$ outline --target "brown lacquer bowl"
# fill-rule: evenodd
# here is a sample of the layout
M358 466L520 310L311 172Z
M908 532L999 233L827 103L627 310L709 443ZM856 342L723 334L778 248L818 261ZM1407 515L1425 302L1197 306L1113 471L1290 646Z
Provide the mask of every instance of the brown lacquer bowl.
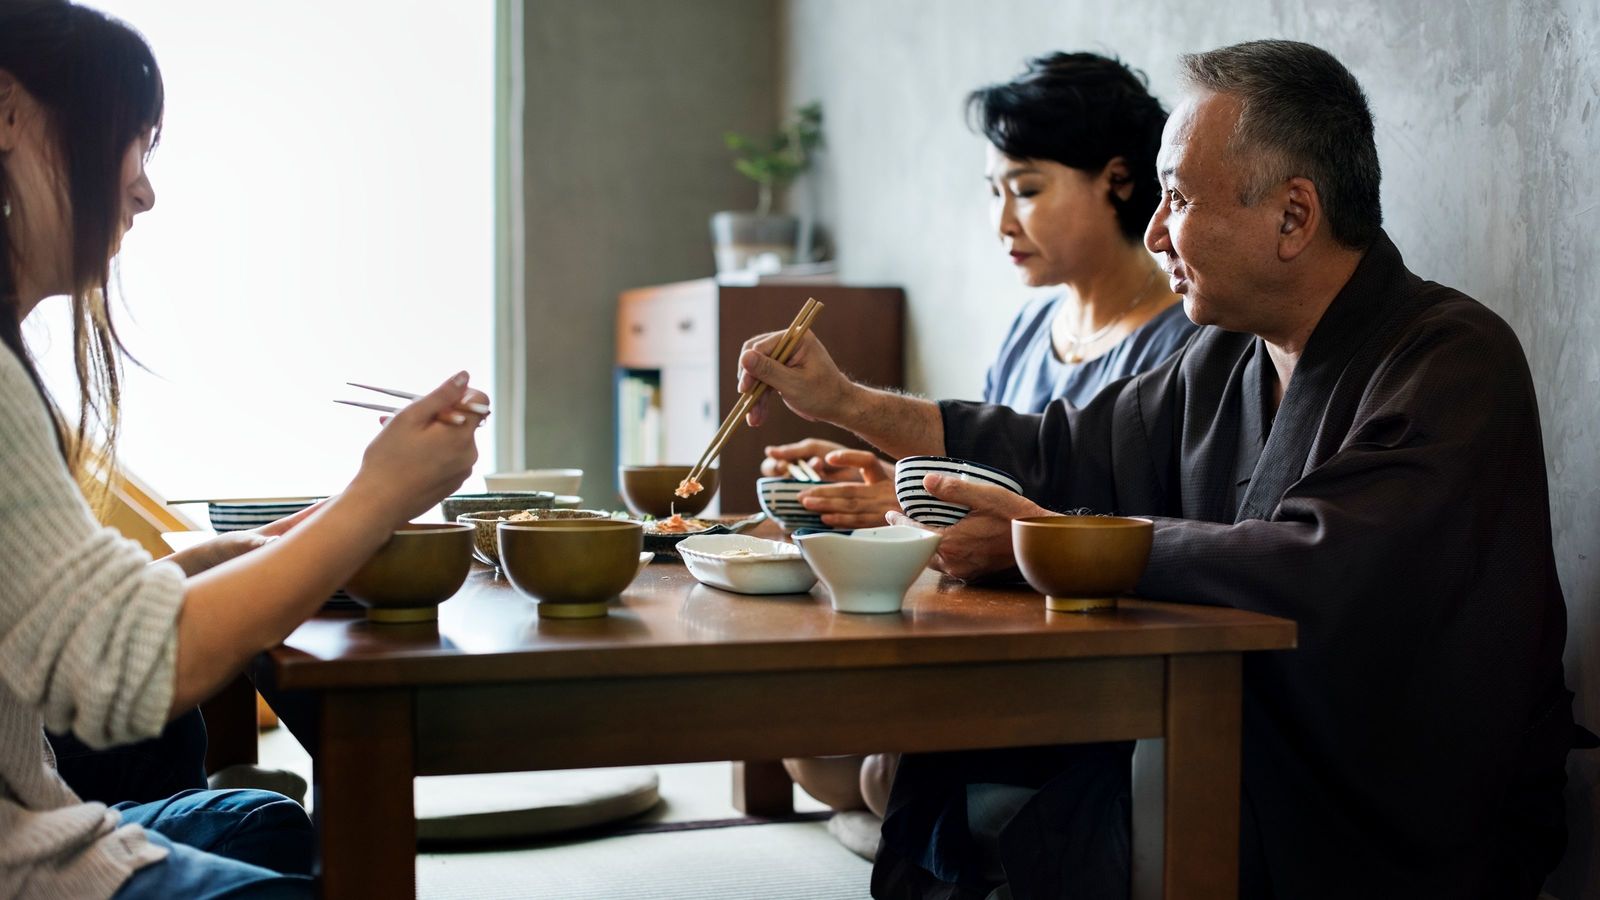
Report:
M589 618L607 615L607 602L620 594L633 580L640 569L643 534L641 522L607 519L576 519L499 523L497 531L502 572L516 589L538 601L538 615L553 618Z
M498 568L500 564L498 552L498 523L518 517L524 521L541 520L562 520L607 518L608 514L602 511L575 509L544 509L522 510L508 509L458 515L456 522L474 526L474 556L484 563Z
M436 620L438 604L454 595L464 583L472 562L473 528L466 524L414 523L402 526L346 583L344 590L367 609L367 617L374 622L404 623Z
M619 482L624 501L631 512L638 516L668 517L675 512L687 517L696 515L706 508L718 488L718 470L709 466L698 479L704 490L686 498L677 497L674 492L693 466L677 466L619 466Z
M1018 565L1030 586L1045 595L1047 609L1064 612L1083 612L1115 608L1119 596L1134 590L1148 563L1153 537L1153 523L1148 519L1101 516L1044 516L1015 519L1012 523L1013 546Z

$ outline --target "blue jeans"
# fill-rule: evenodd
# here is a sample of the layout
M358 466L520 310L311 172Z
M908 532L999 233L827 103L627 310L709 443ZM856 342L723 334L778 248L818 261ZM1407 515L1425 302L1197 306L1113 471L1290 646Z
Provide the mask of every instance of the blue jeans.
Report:
M123 823L143 825L151 842L169 850L166 859L137 870L114 896L114 900L246 898L300 900L314 896L311 874L314 840L310 821L301 806L278 794L252 790L207 791L192 790L149 804L122 803L112 807L120 813Z

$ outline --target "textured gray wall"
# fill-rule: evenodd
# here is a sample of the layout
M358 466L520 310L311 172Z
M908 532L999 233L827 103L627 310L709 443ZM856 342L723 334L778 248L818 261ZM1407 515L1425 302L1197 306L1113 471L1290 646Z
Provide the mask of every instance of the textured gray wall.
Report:
M1150 75L1155 92L1172 102L1177 54L1259 37L1289 37L1315 42L1339 56L1365 85L1376 113L1388 228L1414 271L1472 294L1506 317L1523 341L1537 382L1543 418L1559 564L1569 607L1567 670L1581 720L1600 730L1600 402L1600 309L1591 299L1600 280L1600 187L1593 158L1600 146L1600 4L1575 0L1517 0L1328 3L1323 0L1239 0L1221 5L1168 0L1126 4L1069 0L789 0L784 7L784 104L822 99L830 150L809 187L821 220L834 233L845 278L906 285L910 306L909 384L934 396L976 397L988 357L1024 296L994 240L981 176L984 143L962 124L962 97L975 86L1012 77L1026 57L1055 48L1115 52ZM1572 757L1570 852L1548 887L1563 900L1600 895L1600 854L1596 854L1596 752Z
M525 0L524 196L526 205L527 464L534 467L579 466L587 470L584 493L601 500L613 492L615 453L611 411L615 309L618 292L629 287L708 276L713 269L707 221L714 210L755 207L755 186L736 173L720 136L729 129L762 134L776 125L776 4L771 0L614 0L596 4L571 0Z

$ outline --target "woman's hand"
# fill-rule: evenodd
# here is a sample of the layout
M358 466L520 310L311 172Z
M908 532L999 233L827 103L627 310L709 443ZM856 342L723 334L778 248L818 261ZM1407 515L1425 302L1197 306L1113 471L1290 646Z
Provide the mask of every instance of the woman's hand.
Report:
M211 539L168 555L157 561L176 563L190 577L264 546L310 516L327 501L319 501L302 510L258 528L220 534Z
M784 333L776 332L753 337L744 343L739 362L738 389L742 392L754 389L758 383L766 383L770 389L747 412L747 423L753 427L759 426L766 418L771 392L776 391L788 407L803 419L836 422L856 387L839 369L817 337L808 330L786 364L780 364L771 356Z
M932 474L924 478L926 491L939 499L968 506L972 509L960 522L942 530L944 536L930 567L954 577L966 580L1012 568L1015 564L1010 520L1027 516L1050 515L1048 511L1022 496L999 486L963 481L952 476ZM900 513L892 512L887 516L890 523L924 527Z
M361 467L347 492L374 502L393 525L402 524L429 509L464 483L477 459L476 429L484 417L458 407L465 403L488 404L487 395L468 387L468 375L462 372L393 415L365 450Z
M801 491L797 498L808 510L820 513L825 524L838 528L859 528L882 526L888 514L899 509L894 488L893 467L870 451L841 448L827 453L825 463L833 470L847 469L856 473L860 481L827 484Z
M808 438L797 442L764 448L765 457L761 466L762 475L770 477L790 476L792 462L808 461L822 478L829 481L847 481L860 480L861 475L857 469L848 465L842 466L831 465L826 458L831 452L848 449L835 442L814 438Z

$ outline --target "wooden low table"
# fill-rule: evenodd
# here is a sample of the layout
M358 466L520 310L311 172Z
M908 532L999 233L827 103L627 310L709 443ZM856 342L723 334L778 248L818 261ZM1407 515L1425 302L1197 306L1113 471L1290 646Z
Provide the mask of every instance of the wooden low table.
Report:
M414 896L416 839L412 787L413 776L675 763L732 759L763 761L737 765L735 797L751 814L785 810L792 790L775 761L784 757L893 751L926 751L1141 739L1135 761L1134 874L1135 897L1219 898L1236 896L1240 785L1241 653L1294 647L1293 622L1227 608L1127 601L1113 614L1047 613L1041 597L1026 587L972 587L926 572L911 588L901 615L835 614L820 586L814 595L744 597L699 585L676 561L652 564L601 620L545 620L493 570L476 569L460 593L441 607L438 625L373 625L354 615L324 615L303 624L283 645L257 658L251 675L313 757L321 891L324 896ZM221 733L218 745L241 757L250 750Z

